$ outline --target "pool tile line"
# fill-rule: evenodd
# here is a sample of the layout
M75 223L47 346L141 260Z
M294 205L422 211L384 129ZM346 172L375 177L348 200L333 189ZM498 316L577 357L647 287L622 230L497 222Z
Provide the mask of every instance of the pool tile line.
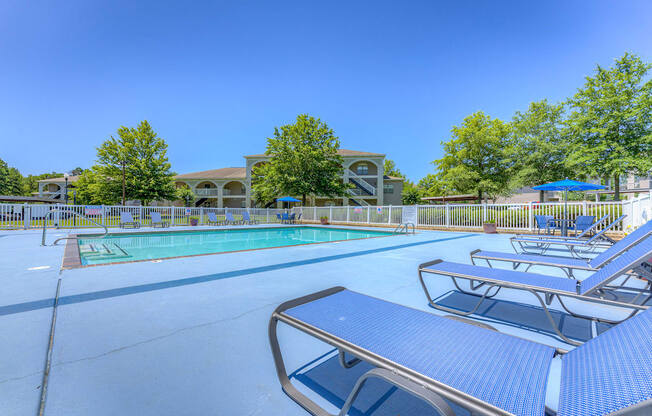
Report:
M212 274L133 286L98 291L60 297L57 302L59 306L68 305L109 298L160 290L223 279L279 270L337 260L385 252L424 245L472 237L481 234L466 234L457 236L442 238L371 249L294 261ZM0 316L37 310L54 306L54 299L42 299L34 301L10 305L0 306Z

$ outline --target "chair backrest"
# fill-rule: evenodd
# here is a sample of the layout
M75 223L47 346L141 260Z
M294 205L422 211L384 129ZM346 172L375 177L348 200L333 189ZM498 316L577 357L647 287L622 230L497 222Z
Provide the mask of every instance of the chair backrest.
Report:
M282 215L282 219L284 220L288 220L289 218L288 213L283 213Z
M230 221L234 222L235 220L235 219L232 214L231 212L226 212L225 215L227 220Z
M207 214L210 222L217 222L217 218L215 213L213 212L208 212Z
M587 278L580 283L580 293L584 295L588 294L622 275L630 270L643 264L652 256L652 238L647 238L627 250Z
M575 220L575 229L578 230L584 230L590 227L591 227L594 222L595 218L595 216L588 216L580 215L582 216L577 216Z
M583 237L589 234L594 231L600 225L609 218L609 214L606 214L596 222L585 228L582 233L577 236L579 238Z
M290 216L290 220L294 220L296 217L296 213L292 213Z
M636 406L637 414L644 415L652 414L652 309L648 309L608 330L571 351L562 357L561 381L558 416L593 415L608 415L627 408L631 410Z
M623 221L623 220L626 216L626 214L624 214L619 217L611 223L601 230L588 240L586 242L587 244L591 244L595 242L601 238L606 232L613 228L618 224Z
M162 222L161 215L159 212L151 212L150 216L152 221L152 223L160 223Z
M638 243L647 238L652 238L652 220L651 220L623 238L588 262L590 266L597 269L601 267L613 258Z
M130 212L126 212L126 211L120 213L120 219L121 223L133 223L134 221L132 216Z
M243 220L248 221L252 220L251 219L249 213L246 211L245 210L242 214Z
M276 213L276 216L278 220L279 220L283 219L281 218L281 214L280 213Z
M546 228L547 226L547 222L548 216L542 215L535 215L535 221L538 229Z

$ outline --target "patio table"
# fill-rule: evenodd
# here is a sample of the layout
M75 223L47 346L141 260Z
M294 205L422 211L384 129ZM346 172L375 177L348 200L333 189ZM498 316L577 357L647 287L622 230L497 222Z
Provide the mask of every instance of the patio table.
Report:
M551 223L560 223L561 232L562 236L567 236L568 227L576 221L573 219L554 218L552 219L548 219L547 222L548 226Z

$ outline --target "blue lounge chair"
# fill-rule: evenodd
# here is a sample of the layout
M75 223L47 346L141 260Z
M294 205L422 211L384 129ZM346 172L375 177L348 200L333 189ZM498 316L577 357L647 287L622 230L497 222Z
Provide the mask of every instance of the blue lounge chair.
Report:
M236 220L231 212L226 212L225 215L225 219L224 224L227 225L235 225L240 224L243 222L240 220Z
M283 213L281 217L281 223L289 223L290 219L288 213Z
M219 225L220 222L214 212L208 212L207 215L207 221L208 225Z
M150 215L152 227L158 227L165 228L170 226L170 223L162 220L161 215L159 212L152 212Z
M257 224L257 220L251 218L249 213L248 211L244 211L242 215L243 218L242 221L243 224L247 223L248 224Z
M570 352L498 332L481 324L451 319L377 299L339 287L327 290L283 303L272 314L269 325L269 339L278 378L284 392L312 415L331 415L317 403L296 388L288 377L277 336L277 327L280 322L337 348L341 365L348 369L363 360L375 367L360 377L341 408L339 415L347 414L367 380L374 378L382 380L421 399L432 407L437 415L453 416L452 403L478 415L534 415L555 414L546 405L546 390L556 388L548 375L554 360L559 360L561 368L560 391L557 403L549 403L551 408L558 407L557 416L632 414L652 414L652 335L652 311L646 311L605 332ZM355 357L347 362L346 355Z
M131 213L127 211L122 211L124 212L120 212L120 222L119 227L122 228L126 228L130 227L133 228L140 228L141 225L140 222L134 220L132 215Z
M276 213L277 221L280 223L284 222L283 221L280 213Z
M550 230L548 220L555 218L553 216L543 215L535 215L534 217L537 234L538 234L542 231L546 234L550 234Z
M292 224L295 224L296 218L296 213L291 213L289 217L288 222Z
M607 214L589 226L583 229L583 230L579 235L571 236L559 236L550 234L540 235L517 234L516 237L520 238L523 237L529 240L527 241L554 239L575 240L584 238L587 239L591 237L594 232L596 232L598 226L605 222L611 215ZM585 220L581 220L582 222Z
M607 226L588 239L574 238L565 238L561 237L544 239L539 236L532 236L518 235L510 238L510 242L516 253L520 252L515 245L519 246L522 252L529 253L533 252L543 254L552 247L566 249L572 256L580 258L587 258L587 254L593 253L599 248L608 247L615 242L605 234L622 221L627 215L622 215Z
M650 263L652 255L652 238L648 238L635 245L582 281L561 277L458 263L444 261L440 259L421 264L418 269L420 282L430 305L441 310L465 316L475 313L485 299L493 297L502 289L511 289L529 292L534 295L541 305L554 330L560 338L571 344L580 345L576 341L570 340L562 334L547 308L556 297L564 310L575 317L614 324L620 321L579 314L569 309L562 299L573 299L612 306L630 311L630 316L641 310L647 309L646 303L652 298L652 274ZM479 298L477 304L466 312L436 304L430 295L424 279L424 274L441 276L451 278L459 292ZM646 283L644 288L625 286L632 273ZM469 280L469 290L463 290L457 280ZM625 279L619 286L609 286L618 278Z
M522 264L527 266L525 272L534 265L557 267L565 271L569 277L573 277L573 270L579 270L596 271L615 258L635 245L647 238L652 238L652 220L648 222L620 240L606 250L600 253L594 259L579 259L577 258L524 253L509 253L481 250L475 250L470 253L472 263L476 265L475 260L485 260L491 268L491 261L496 261L511 262L514 271Z
M586 230L593 229L593 225L595 224L595 216L579 216L575 218L575 223L568 229L576 231L575 232L576 237L579 232L584 233Z

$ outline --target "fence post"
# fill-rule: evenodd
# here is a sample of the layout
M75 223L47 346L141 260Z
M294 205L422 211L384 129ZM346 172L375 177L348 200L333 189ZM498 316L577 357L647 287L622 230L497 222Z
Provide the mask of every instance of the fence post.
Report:
M528 228L531 233L533 230L533 221L534 217L533 208L533 203L531 200L528 204Z
M388 224L391 225L392 213L392 207L393 206L389 205L388 212Z
M350 221L350 208L347 204L346 209L346 222L349 223Z
M266 223L269 223L269 208L266 208Z
M582 203L582 215L585 216L587 215L587 204L586 200L583 200Z
M483 218L482 216L483 223L487 221L487 206L486 202L482 204L483 214Z
M31 210L29 206L25 203L23 207L23 219L24 229L28 229L29 227L31 214Z
M203 219L204 215L204 208L202 205L200 208L200 215L199 224L203 224L204 223Z
M144 226L143 208L141 204L139 207L139 220Z
M101 205L101 221L102 225L106 226L105 206L103 205Z
M313 221L314 221L318 220L317 215L317 208L315 205L313 208Z
M333 219L332 210L332 206L333 205L329 206L329 219L332 223Z
M367 206L367 224L371 223L370 222L370 206Z
M175 224L175 208L173 205L171 208L171 225L174 226Z
M419 225L419 205L417 204L415 204L415 210L416 214L415 219L415 227Z
M445 206L445 212L446 228L450 228L450 209L449 204L446 203Z

